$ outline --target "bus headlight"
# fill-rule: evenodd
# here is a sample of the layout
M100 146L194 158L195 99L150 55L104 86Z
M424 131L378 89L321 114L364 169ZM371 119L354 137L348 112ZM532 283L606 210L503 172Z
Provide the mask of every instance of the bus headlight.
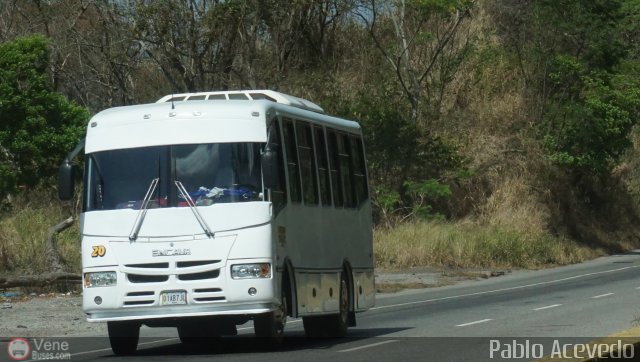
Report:
M240 264L231 266L231 277L234 279L244 279L267 278L271 278L271 267L270 263L253 263L251 264Z
M84 284L86 288L97 287L102 287L115 286L117 283L117 275L115 271L107 271L105 272L92 272L84 274Z

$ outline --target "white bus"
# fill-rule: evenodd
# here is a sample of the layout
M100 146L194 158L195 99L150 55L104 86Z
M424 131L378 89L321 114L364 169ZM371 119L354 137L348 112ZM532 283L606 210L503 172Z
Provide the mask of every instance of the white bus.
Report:
M236 334L236 326L253 320L255 335L279 342L288 317L302 317L307 336L343 336L349 326L355 325L355 313L372 308L375 299L371 207L361 127L355 122L328 116L319 106L302 99L267 90L179 94L166 96L156 103L107 109L95 115L89 122L85 140L69 154L60 167L60 199L71 199L74 193L74 159L84 147L84 184L81 220L83 291L83 308L89 322L107 322L111 346L115 354L131 354L137 349L140 326L176 327L183 343L205 337Z

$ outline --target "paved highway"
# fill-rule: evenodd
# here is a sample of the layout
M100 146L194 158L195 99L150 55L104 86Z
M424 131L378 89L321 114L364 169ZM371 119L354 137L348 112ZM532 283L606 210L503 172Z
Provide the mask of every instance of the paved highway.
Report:
M142 329L138 355L129 358L113 357L106 338L72 340L73 360L174 360L178 357L185 360L202 361L213 358L223 361L322 361L377 361L400 360L467 361L518 360L532 360L541 353L547 355L567 345L572 346L634 326L634 320L640 319L640 251L624 255L606 257L585 263L540 271L515 272L507 275L480 281L469 281L452 286L379 295L374 309L358 315L358 326L351 329L349 338L337 340L308 340L304 337L301 320L289 320L284 344L277 350L271 350L259 344L253 337L250 323L240 327L238 337L224 338L219 346L196 349L180 344L174 329ZM518 350L522 351L524 359L516 359Z

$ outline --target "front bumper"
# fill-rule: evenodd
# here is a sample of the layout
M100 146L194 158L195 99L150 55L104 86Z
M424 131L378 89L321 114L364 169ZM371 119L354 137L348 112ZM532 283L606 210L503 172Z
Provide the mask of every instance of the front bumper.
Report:
M83 308L89 322L118 321L207 316L248 316L268 312L276 309L280 302L275 293L277 286L273 275L269 278L245 279L236 280L231 278L228 266L223 264L195 267L186 267L181 270L172 263L163 269L143 268L132 268L127 266L87 268L83 272L89 272L116 270L117 282L116 286L83 288ZM186 304L174 305L161 305L160 300L163 292L181 291L186 293ZM271 262L267 259L250 259L251 262ZM232 263L244 263L248 260L239 260Z
M123 309L94 311L87 315L87 321L92 322L122 321L141 320L168 318L178 318L208 316L232 316L236 315L241 316L259 314L275 310L274 305L267 303L258 303L255 304L220 305L214 306L209 305L160 307L152 308Z

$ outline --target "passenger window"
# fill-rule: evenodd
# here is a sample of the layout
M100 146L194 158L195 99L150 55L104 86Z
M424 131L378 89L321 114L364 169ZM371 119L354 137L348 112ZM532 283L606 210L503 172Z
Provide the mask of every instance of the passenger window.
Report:
M283 132L285 147L288 176L288 189L291 200L294 203L301 203L302 198L301 191L300 175L297 151L296 147L295 132L293 121L289 119L284 119L283 126Z
M314 127L316 158L320 189L320 197L322 205L331 205L331 197L330 174L328 165L327 150L323 127Z
M287 203L286 181L284 157L284 151L281 139L280 126L278 119L273 119L271 129L269 135L269 143L273 145L277 152L278 160L277 159L278 167L278 179L279 183L276 188L271 189L271 200L273 204L275 214Z
M361 138L353 136L351 139L351 156L353 172L353 181L357 203L359 204L368 199L368 189L365 165L364 151Z
M313 149L313 143L311 133L311 128L309 123L297 121L295 125L297 136L298 152L302 183L302 188L305 205L317 205L318 201L318 193L315 161Z
M341 168L339 167L338 136L335 132L331 131L328 133L329 147L329 156L330 166L331 182L333 193L333 202L335 207L344 207L343 189L341 173Z
M353 172L351 160L351 146L350 137L345 134L338 134L338 150L340 174L342 181L344 192L344 203L345 207L355 207L356 205L355 194L353 188L353 184L352 180Z

